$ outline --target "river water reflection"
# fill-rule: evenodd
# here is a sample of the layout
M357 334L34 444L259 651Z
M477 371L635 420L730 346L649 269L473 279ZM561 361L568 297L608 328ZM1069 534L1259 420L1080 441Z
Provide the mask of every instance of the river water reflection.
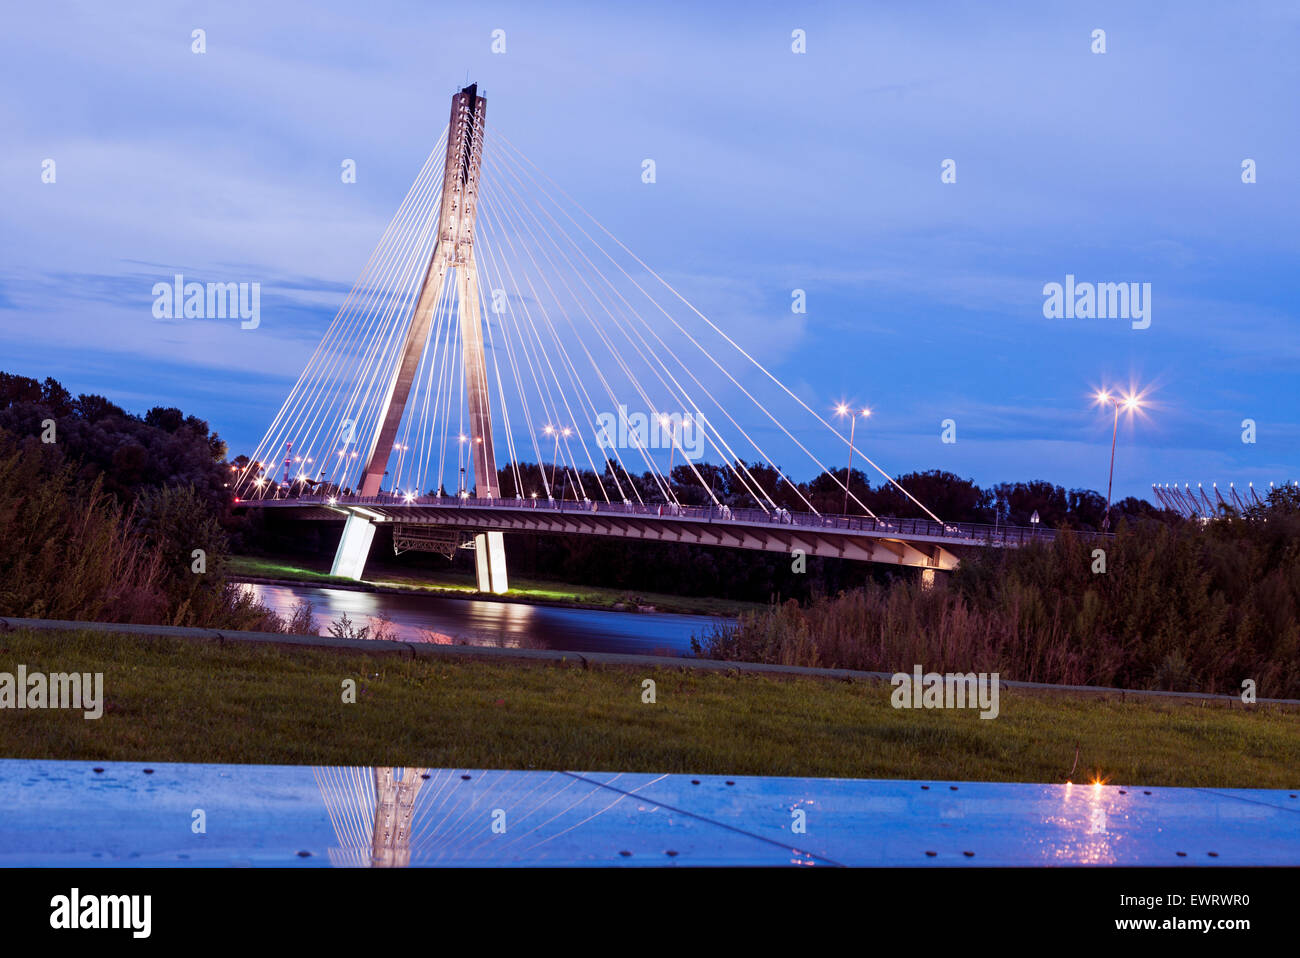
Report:
M356 626L364 626L382 613L388 613L398 640L431 641L586 652L614 652L679 656L691 654L690 639L706 634L713 624L729 620L703 616L576 609L516 602L370 592L325 587L249 584L245 586L267 607L287 618L301 599L312 603L321 634L328 634L328 625L346 614Z

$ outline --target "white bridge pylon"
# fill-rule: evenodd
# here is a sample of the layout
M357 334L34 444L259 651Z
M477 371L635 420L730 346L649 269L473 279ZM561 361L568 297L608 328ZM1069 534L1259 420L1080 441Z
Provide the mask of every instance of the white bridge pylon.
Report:
M369 498L379 493L416 374L427 348L435 311L454 270L459 335L469 419L469 447L478 494L493 499L499 494L493 442L491 409L480 312L480 296L473 244L485 123L486 101L472 84L452 97L436 244L428 264L412 316L376 420L378 425L371 438L359 494ZM330 574L360 580L375 533L371 520L359 512L349 513ZM508 589L503 537L499 531L475 535L477 589L503 595Z
M240 501L318 499L347 517L331 571L348 578L362 578L377 526L373 503L454 499L555 507L567 501L637 510L662 504L668 518L688 508L753 510L777 524L793 513L821 516L796 476L825 476L853 516L877 518L860 497L866 489L835 461L873 470L900 508L941 522L845 433L841 431L628 248L497 131L487 149L486 101L472 84L453 95L449 122L333 321L234 486ZM449 537L475 549L478 589L499 594L508 590L503 531L495 521ZM784 323L766 345L773 356L786 353ZM762 332L748 310L739 320L752 342ZM778 459L799 459L789 472Z

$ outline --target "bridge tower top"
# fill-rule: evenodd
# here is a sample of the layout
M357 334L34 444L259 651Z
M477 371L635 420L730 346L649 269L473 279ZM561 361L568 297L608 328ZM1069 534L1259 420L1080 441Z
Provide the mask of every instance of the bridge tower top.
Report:
M462 266L470 264L476 215L486 109L486 98L477 95L477 83L468 86L453 96L449 122L439 238L445 250L452 258L450 266Z

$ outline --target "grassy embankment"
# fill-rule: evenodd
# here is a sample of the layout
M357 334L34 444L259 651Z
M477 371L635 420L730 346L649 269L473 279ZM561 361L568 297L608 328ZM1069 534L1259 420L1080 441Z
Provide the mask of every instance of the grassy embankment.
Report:
M745 611L757 611L763 608L762 604L707 597L689 597L658 593L639 592L515 577L510 575L510 589L504 598L586 608L635 610L637 606L658 612L736 617ZM364 585L466 598L480 596L470 575L453 570L413 572L407 568L372 559L368 564ZM231 576L287 580L316 585L358 585L357 581L328 575L329 560L305 558L286 559L251 556L231 556L228 567Z
M1080 752L1074 782L1102 778L1112 784L1297 788L1300 784L1300 709L1191 703L1175 700L1002 690L1000 717L982 721L974 711L893 710L887 685L695 672L671 668L637 669L405 659L328 651L284 650L76 633L16 632L0 635L0 670L103 672L107 706L102 720L86 721L79 712L51 710L0 712L0 753L3 757L108 760L411 765L433 767L570 769L882 778L1063 782ZM341 682L357 681L357 704L342 704ZM641 703L644 678L657 682L657 703Z

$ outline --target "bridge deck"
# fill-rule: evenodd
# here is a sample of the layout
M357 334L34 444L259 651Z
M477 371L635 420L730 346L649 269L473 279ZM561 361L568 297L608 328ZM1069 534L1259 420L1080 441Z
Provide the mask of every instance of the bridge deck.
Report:
M1054 540L1055 531L1028 527L933 522L925 519L827 515L719 507L694 507L665 504L609 503L589 501L380 495L371 497L308 497L246 500L240 506L294 511L309 519L337 519L355 513L376 522L510 532L577 533L712 545L854 559L939 569L953 569L959 560L946 549L950 546L1009 547Z

